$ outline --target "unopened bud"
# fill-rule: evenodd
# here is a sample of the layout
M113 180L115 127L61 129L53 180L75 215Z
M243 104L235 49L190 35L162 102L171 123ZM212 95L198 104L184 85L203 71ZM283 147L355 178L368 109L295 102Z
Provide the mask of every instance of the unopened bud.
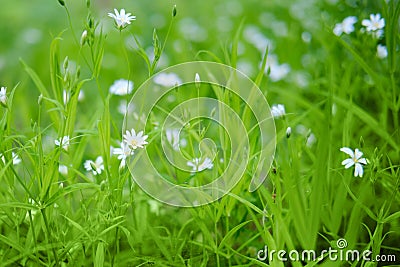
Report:
M87 9L88 8L90 8L90 0L86 0Z
M66 70L67 70L69 62L69 60L68 56L66 56L63 63L63 69Z
M79 79L81 71L80 65L79 67L78 65L76 72L76 78Z
M86 43L87 39L88 32L86 31L88 30L84 30L82 33L80 41L80 45L82 46Z
M93 19L94 18L90 17L88 19L88 24L90 29L94 28L93 27L94 21L93 23Z
M58 0L58 1L61 6L65 6L65 2L62 0Z
M195 85L197 89L200 87L200 77L198 73L196 73L195 76Z
M156 29L154 29L153 34L153 42L154 52L154 56L155 60L158 60L160 58L161 54L160 55L161 51L159 43L159 41L156 31Z
M43 96L41 93L38 98L38 105L40 106L43 100Z
M172 12L172 17L175 17L177 14L176 4L175 6L174 4Z
M291 127L288 127L286 131L286 137L289 138L291 134L292 130Z

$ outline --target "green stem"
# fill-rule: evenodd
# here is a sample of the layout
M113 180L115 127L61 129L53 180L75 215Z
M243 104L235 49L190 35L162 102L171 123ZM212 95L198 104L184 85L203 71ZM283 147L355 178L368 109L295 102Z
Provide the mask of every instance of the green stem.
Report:
M49 243L51 239L50 227L49 229L49 227L47 218L45 213L45 209L41 209L41 213L45 224L45 228L48 241ZM52 247L52 251L55 259L56 265L57 266L59 266L59 261L57 253L53 245Z

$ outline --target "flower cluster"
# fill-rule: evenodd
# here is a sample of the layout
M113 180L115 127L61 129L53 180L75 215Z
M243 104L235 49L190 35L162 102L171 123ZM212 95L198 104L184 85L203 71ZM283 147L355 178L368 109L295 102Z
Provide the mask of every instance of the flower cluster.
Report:
M364 28L361 29L361 32L365 32L371 35L375 38L379 39L383 37L385 24L385 19L379 14L370 14L369 19L363 19L361 23ZM342 22L335 24L333 31L334 35L340 36L343 34L349 34L355 31L354 24L359 20L354 16L350 16L345 18ZM376 54L378 58L385 58L388 54L386 46L378 44Z
M190 161L187 162L187 166L192 167L192 172L200 172L206 169L211 169L213 168L213 164L211 159L207 157L202 161L201 158L195 158Z
M285 106L282 104L276 104L278 105L273 105L271 108L271 113L274 118L279 118L285 116L286 112L285 111Z
M134 129L131 129L131 131L127 130L125 135L124 133L123 137L123 141L121 143L121 147L113 150L113 155L118 155L118 159L122 162L120 164L120 168L126 167L125 166L127 157L128 157L134 154L134 150L138 149L139 148L144 148L144 146L149 143L145 140L149 137L146 134L145 136L143 131L136 133Z

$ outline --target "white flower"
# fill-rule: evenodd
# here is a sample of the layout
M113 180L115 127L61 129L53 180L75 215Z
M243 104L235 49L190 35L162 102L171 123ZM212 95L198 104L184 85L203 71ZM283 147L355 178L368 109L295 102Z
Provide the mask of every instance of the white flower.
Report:
M269 77L271 81L276 82L281 80L287 76L291 70L290 65L286 63L282 64L279 64L278 60L276 55L268 55L267 63L267 67L265 69L265 73L269 74Z
M150 208L150 212L154 213L155 215L159 216L160 212L160 208L161 206L160 202L152 199L148 200L147 202Z
M357 17L353 16L348 16L350 17L346 17L341 23L337 23L334 28L333 31L334 34L338 36L339 36L343 33L348 34L352 33L354 30L354 25L357 21Z
M124 79L118 79L120 80L116 80L111 86L109 90L109 91L111 94L120 95L126 95L131 93L133 89L133 81L129 81Z
M29 198L28 199L28 203L36 207L32 209L30 209L31 216L34 217L38 213L39 209L38 204L41 204L39 203L41 202L37 203L33 199ZM30 216L29 215L29 209L26 214L26 215L25 219L28 220Z
M70 139L68 135L66 136L61 137L63 138L59 137L61 138L55 140L55 145L58 146L62 146L62 147L65 151L69 151L68 150L70 143Z
M286 77L289 73L291 69L289 64L285 63L283 64L277 64L270 66L270 77L271 81L275 82L281 80Z
M310 132L306 140L306 145L307 147L311 147L315 144L317 140L314 134L315 133Z
M136 16L131 16L131 13L125 13L125 9L121 9L119 13L117 9L114 9L115 14L111 13L108 13L108 16L114 19L115 22L118 29L121 30L128 26L127 25L131 23L132 20L136 20Z
M387 57L388 55L387 47L383 45L378 44L377 49L377 54L376 54L378 58L382 59Z
M64 105L67 105L68 101L69 103L70 97L70 92L68 92L65 90L63 90L63 99ZM83 99L84 101L85 96L83 91L81 89L79 92L78 98L78 102L82 101Z
M190 161L187 162L187 166L192 167L192 170L193 172L198 171L198 172L202 171L206 169L211 169L213 168L213 164L210 158L206 157L202 163L200 158L195 158Z
M182 81L177 74L173 73L159 73L161 74L157 74L154 78L154 83L158 84L159 85L167 87L171 87L182 84Z
M22 162L21 161L21 160L18 155L13 152L12 153L13 165L17 165ZM0 153L0 156L4 164L6 163L4 155Z
M366 31L368 32L377 31L383 29L385 25L385 21L383 17L382 19L381 16L379 13L375 15L374 14L370 14L370 19L365 19L362 21L362 25L366 27Z
M122 162L120 164L120 168L121 168L125 167L126 163L126 158L134 154L134 152L125 142L121 142L120 147L121 148L115 148L113 149L113 153L114 155L118 155L118 159Z
M134 150L138 148L142 148L149 142L145 141L148 137L147 135L143 135L143 131L141 131L136 134L135 130L133 128L130 133L128 130L127 130L125 135L123 135L124 141L132 150Z
M90 160L86 160L84 164L84 168L88 171L92 171L94 175L102 174L101 173L103 169L104 171L104 167L103 160L102 156L98 156L95 161Z
M6 106L7 102L6 89L6 87L1 87L0 92L0 101L2 105Z
M180 139L179 137L180 133L179 129L167 129L166 132L166 137L168 142L170 143L174 150L178 151L180 146L185 147L187 143L186 139L182 138Z
M354 152L353 151L353 150L347 147L344 147L339 150L349 155L351 157L348 159L346 159L342 161L342 165L344 165L346 169L350 168L351 166L355 165L354 177L358 177L356 176L362 177L363 175L363 168L362 164L366 165L367 163L366 159L362 157L363 153L356 148Z
M65 165L60 164L58 170L59 168L59 173L63 175L63 176L67 176L68 174L68 167ZM60 183L60 188L64 187L63 186L63 183Z
M274 118L278 118L283 116L287 113L285 113L285 108L283 104L279 104L277 105L273 105L271 108L271 113Z
M119 113L123 115L128 114L134 113L133 112L135 108L135 105L131 102L130 101L129 105L125 99L122 99L119 104L117 108Z

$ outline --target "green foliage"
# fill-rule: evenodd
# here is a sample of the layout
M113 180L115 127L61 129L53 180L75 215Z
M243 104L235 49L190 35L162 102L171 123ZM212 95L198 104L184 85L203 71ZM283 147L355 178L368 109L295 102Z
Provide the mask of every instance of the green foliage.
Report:
M275 255L270 261L257 260L257 253L266 246L270 250L322 250L337 246L336 241L343 237L347 242L346 250L371 250L373 255L395 255L399 262L400 218L400 123L399 38L400 1L382 1L375 3L360 1L300 1L295 4L290 1L178 1L176 6L164 1L146 1L126 2L125 10L138 17L127 28L116 30L107 14L115 7L98 1L57 1L32 7L32 3L3 2L0 12L0 47L6 54L0 54L0 86L8 86L6 103L0 105L0 243L0 266L289 266ZM277 147L272 167L264 184L254 192L249 192L251 179L260 175L253 165L259 155L259 139L251 109L242 103L240 98L224 88L204 84L174 89L170 103L167 96L160 101L144 127L139 106L130 112L136 116L137 132L143 130L149 137L147 151L154 159L154 164L167 181L187 186L207 184L214 175L223 173L228 163L216 158L212 169L198 174L183 171L170 164L162 155L160 123L175 104L201 95L212 97L231 107L251 131L249 164L241 180L229 194L208 205L192 208L176 208L154 200L135 183L128 168L110 151L110 147L119 147L123 136L124 116L118 111L119 107L128 109L131 97L144 81L167 66L193 60L209 60L238 68L251 78L271 104L283 103L287 110L283 117L275 119ZM231 155L228 133L211 122L191 121L182 153L188 158L198 157L201 153L216 154L224 159ZM359 148L368 160L362 177L353 177L354 166L346 170L341 164L346 155L339 151L343 147ZM319 261L292 261L290 266L384 266L365 260L342 262L324 258ZM380 39L361 31L363 19L379 12L385 19L384 35ZM331 29L347 16L358 16L354 32L335 37ZM116 96L109 92L110 84L121 78L134 81L133 93ZM215 150L200 148L198 141L205 137L218 140ZM290 72L279 80L274 73L280 66L277 62L290 64ZM382 59L376 56L377 44L386 45L388 56ZM69 145L67 150L53 141L69 135ZM101 155L105 169L96 173L95 159ZM39 41L35 41L35 31L27 27L41 28ZM15 29L11 32L7 21L13 15ZM91 159L91 169L84 168L85 161ZM293 129L289 138L285 133L289 126ZM140 152L135 151L133 162ZM302 17L300 10L308 10Z

